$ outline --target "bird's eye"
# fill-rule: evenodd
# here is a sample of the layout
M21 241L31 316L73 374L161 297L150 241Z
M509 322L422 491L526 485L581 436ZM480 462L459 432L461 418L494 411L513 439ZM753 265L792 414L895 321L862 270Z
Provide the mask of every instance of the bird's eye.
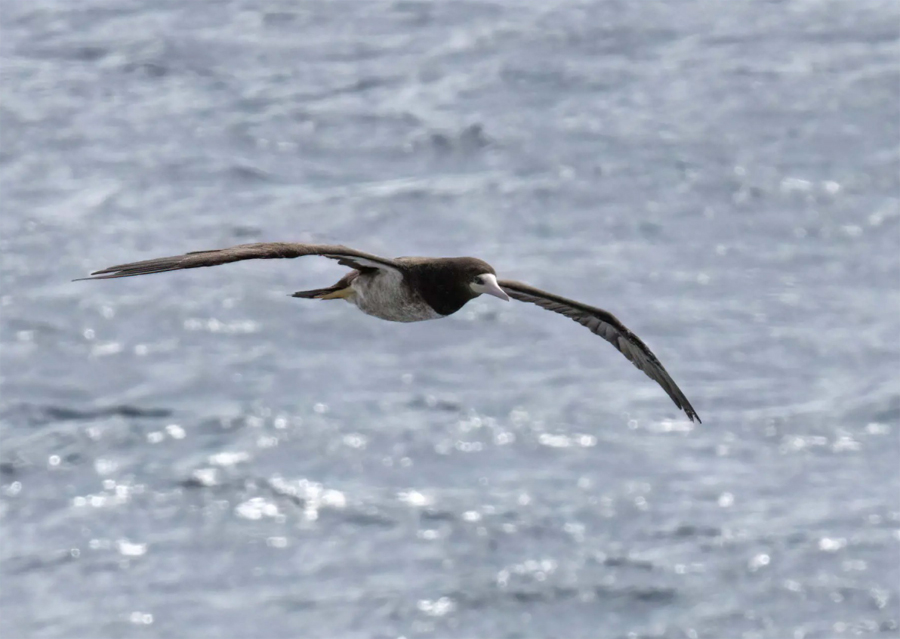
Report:
M477 276L474 278L474 282L477 284L484 284L483 277L481 276Z

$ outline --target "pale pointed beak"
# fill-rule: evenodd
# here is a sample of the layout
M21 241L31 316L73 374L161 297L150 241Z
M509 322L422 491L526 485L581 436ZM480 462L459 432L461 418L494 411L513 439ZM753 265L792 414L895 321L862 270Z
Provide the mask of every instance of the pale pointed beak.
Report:
M499 286L495 275L491 274L486 274L482 276L484 283L480 288L480 292L494 296L504 301L509 301L510 299L506 292Z

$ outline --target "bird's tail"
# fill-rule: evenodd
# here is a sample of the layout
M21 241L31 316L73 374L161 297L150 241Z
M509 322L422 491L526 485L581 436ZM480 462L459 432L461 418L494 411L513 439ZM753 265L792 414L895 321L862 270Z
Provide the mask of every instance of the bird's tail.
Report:
M349 286L345 286L342 282L331 287L304 291L295 292L292 297L311 299L324 299L324 300L345 298L352 294L352 290Z

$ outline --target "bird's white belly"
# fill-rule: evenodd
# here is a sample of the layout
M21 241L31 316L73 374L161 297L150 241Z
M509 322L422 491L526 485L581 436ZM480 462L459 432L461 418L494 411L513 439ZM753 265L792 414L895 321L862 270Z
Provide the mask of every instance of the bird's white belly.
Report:
M346 299L365 313L388 321L405 322L412 322L436 319L443 317L428 305L425 301L406 286L400 274L392 271L379 271L373 274L362 274L351 283L354 294Z

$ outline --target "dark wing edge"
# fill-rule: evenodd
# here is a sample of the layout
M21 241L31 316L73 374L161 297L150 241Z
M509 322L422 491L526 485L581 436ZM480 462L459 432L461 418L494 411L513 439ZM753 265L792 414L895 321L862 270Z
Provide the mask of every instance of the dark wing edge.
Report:
M190 252L183 255L157 258L113 266L91 273L91 277L81 278L74 281L118 278L213 266L250 259L264 259L295 258L310 255L322 256L337 260L340 264L361 270L385 268L399 270L403 267L393 260L351 249L341 245L329 245L294 243L250 243L222 249Z
M561 314L577 322L608 341L639 369L663 388L679 409L683 410L692 422L696 419L698 423L702 423L693 407L658 359L644 342L609 312L547 292L518 281L501 280L497 283L511 297L520 301L535 304L547 310Z

